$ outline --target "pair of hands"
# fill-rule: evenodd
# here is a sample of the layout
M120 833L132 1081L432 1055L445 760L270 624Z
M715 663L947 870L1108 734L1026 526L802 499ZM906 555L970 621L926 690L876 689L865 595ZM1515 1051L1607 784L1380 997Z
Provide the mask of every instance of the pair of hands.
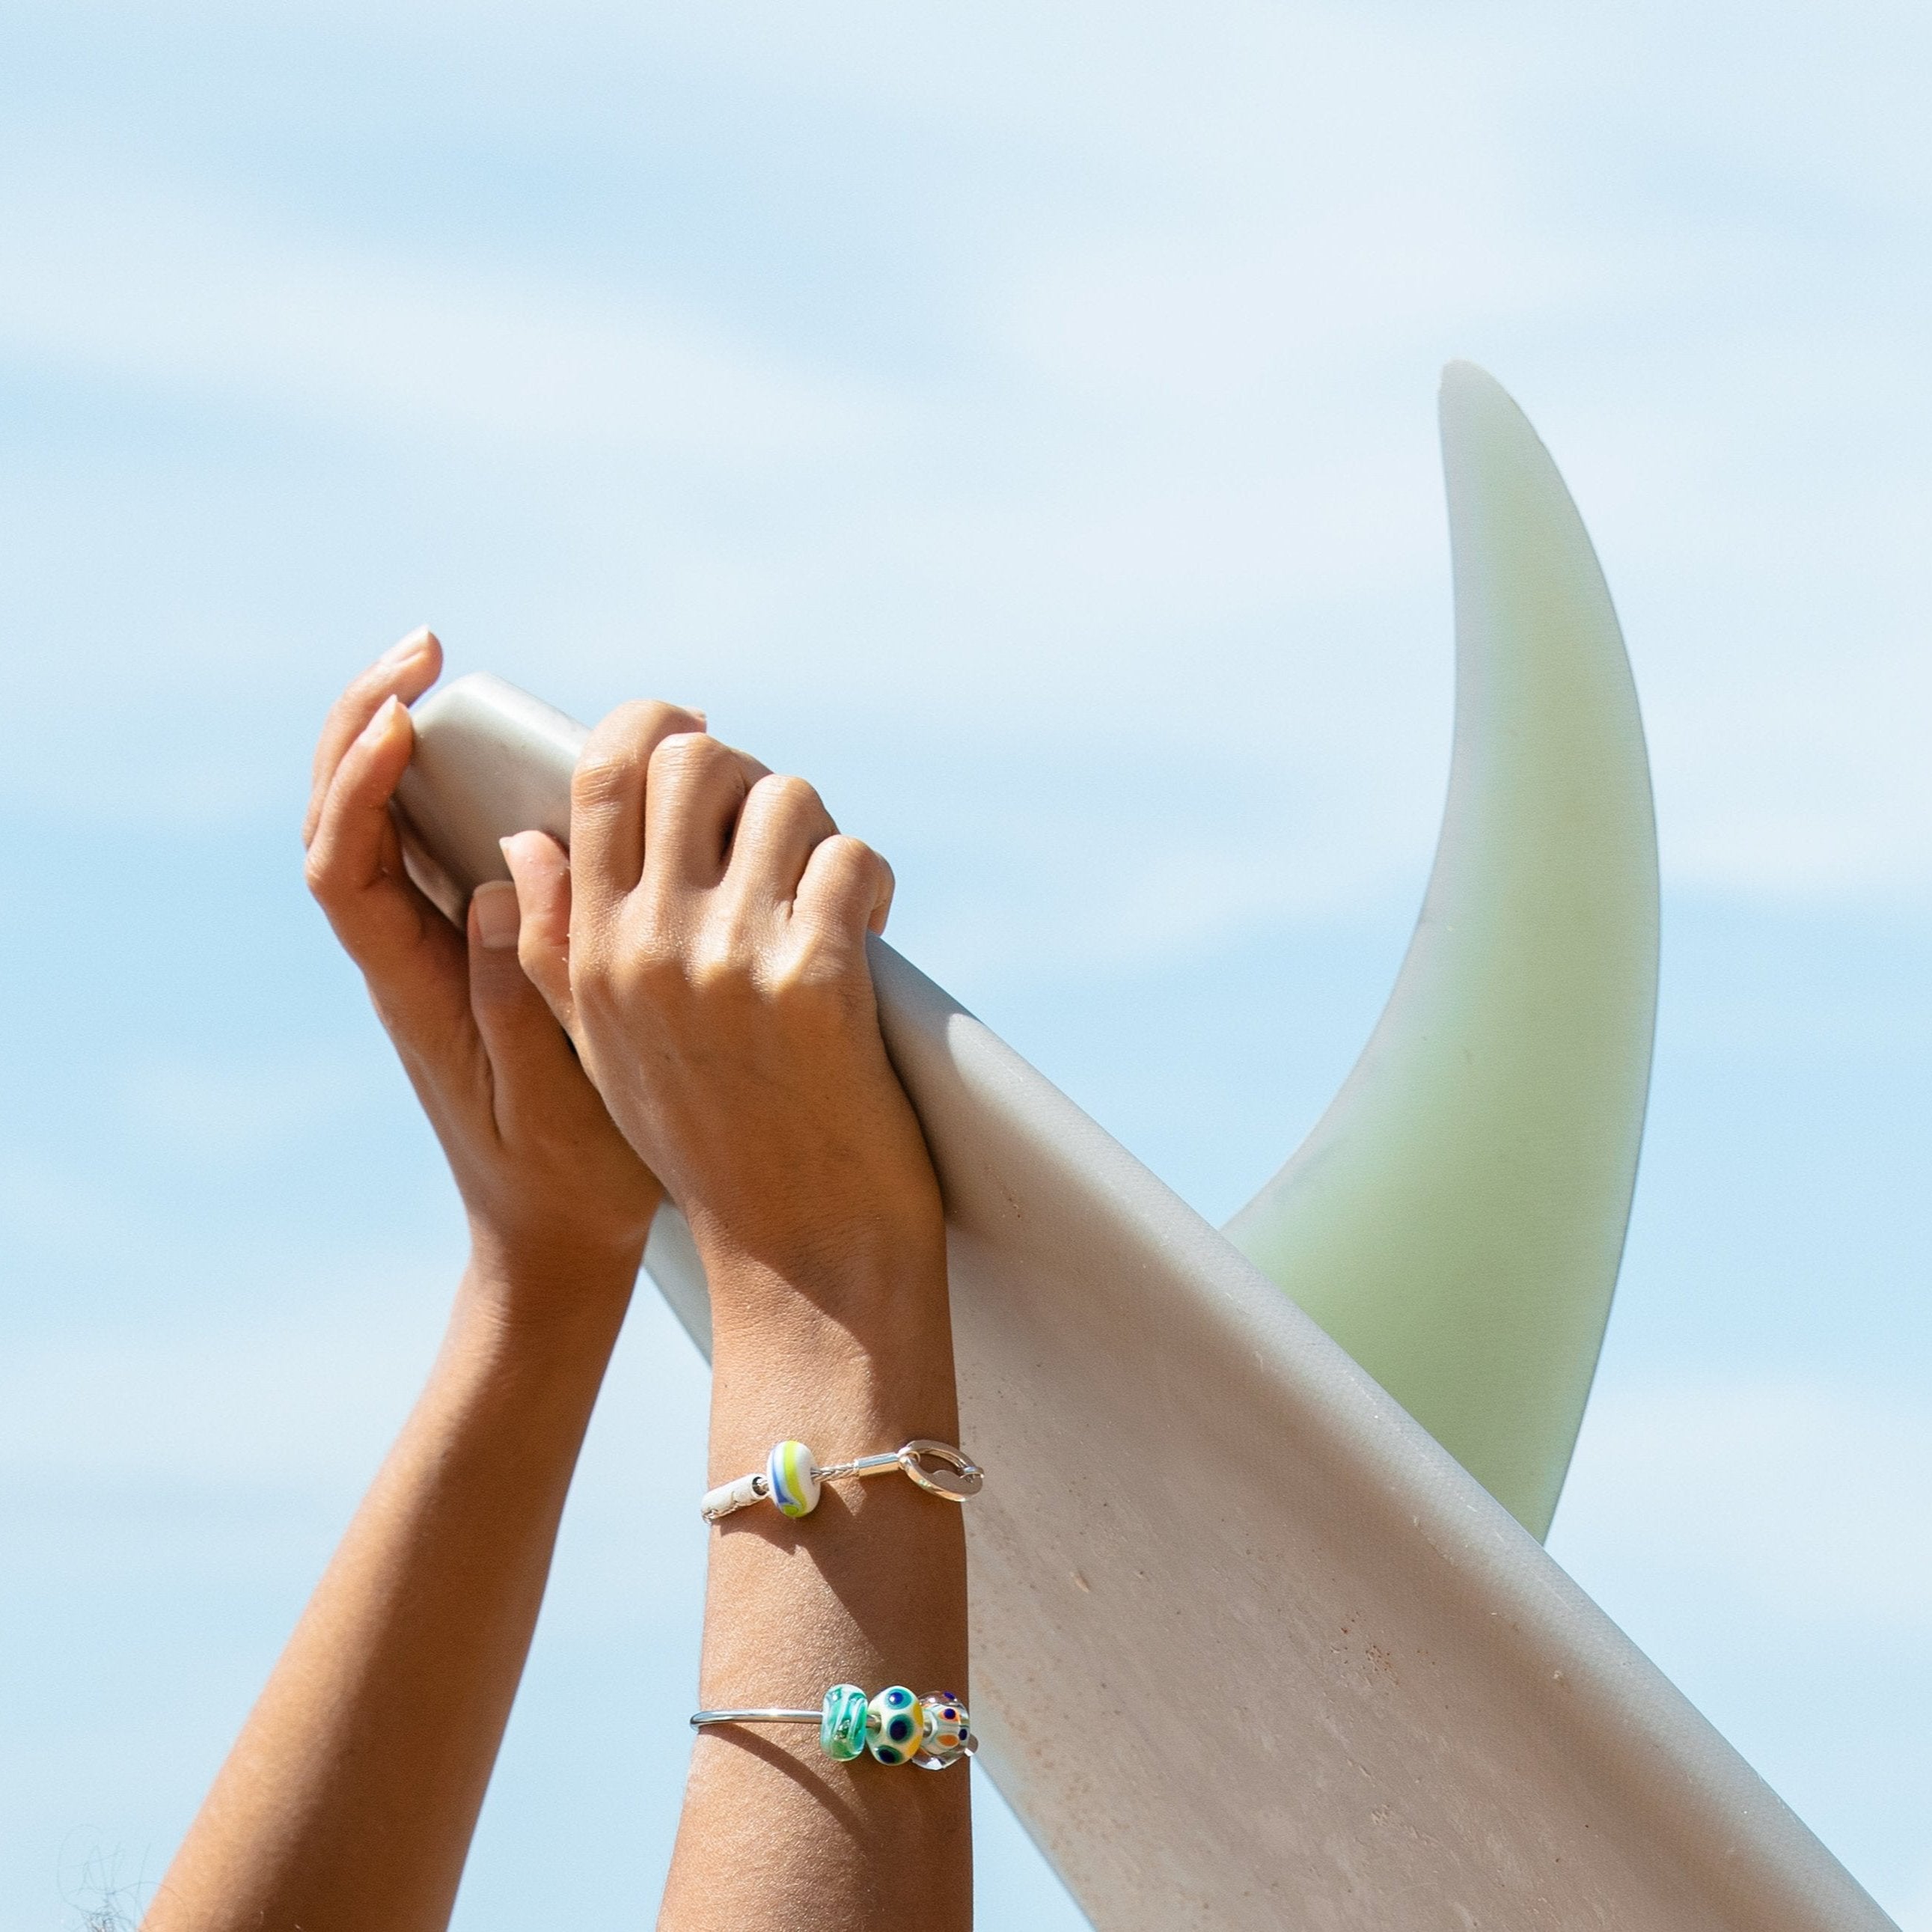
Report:
M666 1190L687 1214L713 1283L756 1296L761 1284L836 1301L844 1280L909 1252L930 1254L940 1224L938 1190L915 1119L884 1053L866 958L866 934L884 929L893 884L883 859L837 830L814 790L721 744L698 715L662 704L623 706L593 732L574 781L570 853L537 832L504 842L514 883L479 887L459 934L406 877L389 802L414 746L407 707L440 674L441 646L426 630L404 640L350 684L323 728L304 832L308 884L356 964L452 1164L477 1249L514 1320L571 1315L593 1283L632 1282L652 1217Z

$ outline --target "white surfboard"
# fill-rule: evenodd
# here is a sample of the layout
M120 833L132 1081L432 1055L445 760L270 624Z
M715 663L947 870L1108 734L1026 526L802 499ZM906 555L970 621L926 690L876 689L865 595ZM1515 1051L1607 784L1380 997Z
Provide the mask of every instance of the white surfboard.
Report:
M886 1040L933 1149L946 1197L964 1433L989 1478L969 1514L976 1726L992 1775L1095 1924L1106 1932L1214 1928L1792 1932L1891 1923L1790 1811L1541 1549L1593 1369L1623 1238L1645 1100L1655 985L1655 860L1641 730L1609 594L1559 476L1520 412L1481 372L1456 364L1444 377L1443 431L1456 565L1459 698L1450 805L1424 912L1390 1007L1352 1078L1306 1146L1223 1235L1210 1227L982 1024L883 943L872 958ZM502 868L496 838L532 826L563 836L582 727L496 679L471 676L417 706L418 754L403 788L412 863L446 909ZM700 1348L709 1346L708 1302L687 1229L668 1208L654 1229L646 1264Z

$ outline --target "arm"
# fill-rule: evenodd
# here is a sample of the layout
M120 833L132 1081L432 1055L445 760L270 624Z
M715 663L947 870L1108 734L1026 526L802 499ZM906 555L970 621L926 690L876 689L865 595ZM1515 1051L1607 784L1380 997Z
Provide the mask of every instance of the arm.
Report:
M884 1052L866 961L866 934L884 925L892 883L882 860L836 830L812 789L634 707L598 728L577 774L570 858L536 833L506 844L524 911L524 962L566 1025L619 1124L686 1211L704 1262L713 1299L712 1481L758 1468L773 1442L796 1437L829 1462L926 1437L958 1440L940 1197L916 1121ZM826 1759L808 1729L708 1730L698 1737L660 1924L676 1932L809 1926L879 1932L916 1920L928 1932L964 1932L971 1922L968 1773ZM706 1708L814 1705L834 1682L968 1693L964 1548L961 1510L896 1478L829 1486L816 1511L796 1523L762 1506L728 1517L712 1532L700 1697Z
M364 1501L154 1900L148 1932L292 1932L298 1927L416 1932L446 1922L525 1658L573 1465L662 1190L616 1131L555 1021L518 966L514 890L485 886L472 902L466 936L452 929L404 877L388 802L412 747L406 701L434 681L440 649L422 632L352 684L325 728L305 835L310 885L357 964L448 1156L469 1214L472 1252L429 1384Z

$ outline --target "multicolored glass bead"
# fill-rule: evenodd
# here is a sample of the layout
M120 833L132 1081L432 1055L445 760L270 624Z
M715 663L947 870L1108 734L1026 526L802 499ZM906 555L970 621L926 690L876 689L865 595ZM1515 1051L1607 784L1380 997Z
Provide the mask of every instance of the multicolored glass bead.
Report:
M798 1520L814 1510L820 1498L820 1490L812 1452L806 1444L793 1439L776 1444L770 1453L766 1474L771 1500L786 1517Z
M907 1762L919 1751L924 1733L924 1712L921 1702L908 1688L894 1685L879 1692L870 1701L867 1743L873 1756L882 1764L895 1765Z
M965 1751L970 1726L970 1715L964 1702L951 1693L932 1694L921 1700L923 1734L922 1748L917 1760L926 1768L942 1768L956 1762Z
M838 1760L849 1760L860 1756L866 1745L871 1708L866 1692L856 1685L843 1684L831 1686L824 1696L820 1731L820 1746L827 1756Z

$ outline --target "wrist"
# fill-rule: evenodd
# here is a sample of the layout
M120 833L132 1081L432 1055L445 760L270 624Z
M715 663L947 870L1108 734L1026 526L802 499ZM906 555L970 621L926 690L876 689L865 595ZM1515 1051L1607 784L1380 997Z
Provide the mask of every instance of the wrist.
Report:
M889 1269L860 1280L842 1276L838 1300L759 1268L749 1281L742 1261L736 1274L722 1268L712 1274L712 1480L722 1481L759 1464L775 1441L802 1439L825 1461L883 1451L918 1437L957 1442L959 1424L950 1322L943 1263L924 1270Z
M551 1510L567 1487L601 1388L616 1330L604 1340L580 1328L567 1337L554 1330L524 1331L506 1325L488 1302L474 1295L466 1276L428 1377L392 1458L419 1473L433 1471L435 1492L449 1501L467 1497L487 1510L496 1526L489 1534L511 1534L528 1509Z
M552 1448L564 1448L572 1456L597 1399L621 1326L621 1316L534 1323L506 1318L491 1295L477 1293L467 1274L457 1296L426 1390L426 1406L459 1440L472 1440L486 1458L548 1463Z
M928 1216L848 1215L814 1226L802 1216L789 1217L778 1230L706 1216L701 1210L691 1216L693 1238L711 1288L715 1328L740 1321L754 1325L808 1318L814 1311L838 1326L883 1330L894 1316L917 1324L946 1318L946 1258L944 1222L936 1211Z
M475 1327L494 1327L512 1344L526 1351L560 1347L568 1352L586 1346L609 1348L622 1324L641 1263L642 1241L626 1244L562 1240L516 1232L472 1217L470 1255L458 1294L457 1317Z

